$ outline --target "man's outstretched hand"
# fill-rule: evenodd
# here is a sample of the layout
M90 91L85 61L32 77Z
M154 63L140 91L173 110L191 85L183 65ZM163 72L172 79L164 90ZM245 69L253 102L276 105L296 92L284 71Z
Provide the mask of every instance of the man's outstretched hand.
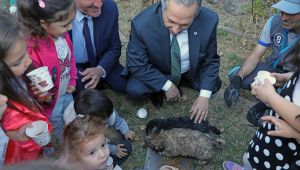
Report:
M225 103L228 105L226 106L231 106L238 98L240 94L240 87L242 80L243 79L239 76L234 76L234 78L232 80L230 85L225 89L224 93L224 97Z

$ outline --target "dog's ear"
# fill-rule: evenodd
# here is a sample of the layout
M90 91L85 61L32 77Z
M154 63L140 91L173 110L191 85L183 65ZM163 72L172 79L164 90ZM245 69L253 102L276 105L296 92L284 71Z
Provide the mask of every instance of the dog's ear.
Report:
M151 134L154 135L158 134L159 132L159 130L156 126L152 128L154 129L151 130Z

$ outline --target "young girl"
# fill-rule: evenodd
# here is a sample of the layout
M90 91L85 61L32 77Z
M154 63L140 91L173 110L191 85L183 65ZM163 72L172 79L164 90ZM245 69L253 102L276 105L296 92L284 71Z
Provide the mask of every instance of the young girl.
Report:
M40 154L42 147L38 145L32 140L25 135L25 128L29 126L31 122L38 120L49 122L47 118L40 113L39 107L33 99L28 95L24 81L21 78L31 63L31 60L26 52L25 41L19 25L16 19L11 15L1 12L0 15L0 85L2 89L1 93L7 97L3 100L7 100L7 106L3 114L1 125L6 134L10 139L7 150L5 160L6 164L11 164L21 162L19 161L34 160ZM48 122L49 132L51 132L51 126Z
M269 116L262 118L265 121L255 134L249 145L247 153L243 156L244 167L230 161L225 161L223 164L224 169L248 169L300 169L300 147L299 140L300 124L298 119L300 111L300 40L285 62L287 67L291 67L291 69L296 71L293 73L284 73L286 74L272 73L272 74L276 79L277 85L282 84L286 82L280 94L277 94L274 88L270 82L266 80L264 86L252 86L252 93L260 100L270 107L269 112ZM290 132L286 132L288 128Z
M46 94L41 94L38 90L34 93L40 101L44 101L42 104L44 110L47 117L49 117L53 127L53 135L61 141L64 127L63 116L63 112L68 105L73 99L72 94L75 90L76 76L76 68L71 41L67 32L72 28L71 22L75 16L76 8L73 0L21 0L17 2L18 13L19 19L23 25L28 37L27 37L27 50L33 62L34 67L48 66L49 71L52 77L54 84L54 88L51 89L52 99L49 104L49 97L48 95L47 100L43 98Z
M62 157L57 162L62 165L66 164L70 164L79 163L83 166L82 169L89 170L113 170L113 162L111 157L109 157L109 152L108 143L105 132L106 134L105 124L103 123L103 119L98 118L94 116L87 115L83 116L84 115L80 115L66 127L64 134L64 145Z

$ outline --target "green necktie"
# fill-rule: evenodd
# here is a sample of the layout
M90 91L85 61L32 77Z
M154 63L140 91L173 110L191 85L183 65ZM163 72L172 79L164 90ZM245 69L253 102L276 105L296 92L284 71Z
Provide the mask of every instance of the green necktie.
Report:
M181 58L179 45L177 40L176 35L173 35L172 41L171 44L171 66L172 82L178 86L180 82L181 74Z

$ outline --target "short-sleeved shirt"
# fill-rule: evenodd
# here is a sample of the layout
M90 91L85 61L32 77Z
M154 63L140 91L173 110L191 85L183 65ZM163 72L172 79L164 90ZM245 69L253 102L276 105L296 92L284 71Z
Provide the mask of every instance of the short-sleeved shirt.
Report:
M273 44L272 40L271 39L271 29L272 21L273 17L271 17L271 19L270 17L264 26L263 31L262 29L261 35L258 41L258 45L259 44L263 46L268 47ZM294 42L297 38L298 37L300 36L295 33L290 31L288 31L287 36L287 46L293 43L294 43Z

